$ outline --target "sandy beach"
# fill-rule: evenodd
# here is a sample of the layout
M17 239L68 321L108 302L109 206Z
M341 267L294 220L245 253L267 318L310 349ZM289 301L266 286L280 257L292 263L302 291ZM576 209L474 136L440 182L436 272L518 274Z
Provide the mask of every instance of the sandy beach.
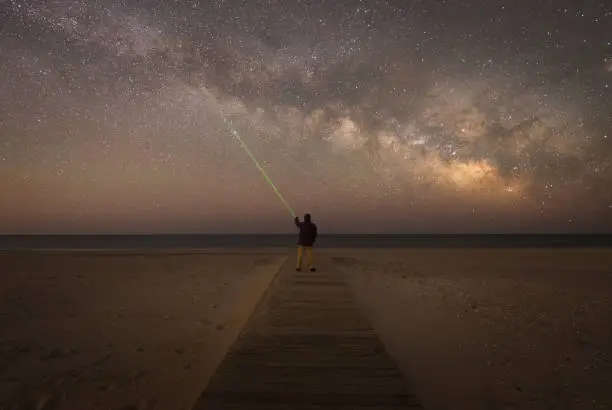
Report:
M252 249L247 251L131 252L5 252L0 254L0 409L188 409L192 407L279 268L292 250ZM346 277L361 307L426 409L612 409L612 251L603 249L503 249L335 250L321 250Z
M425 409L612 409L612 258L612 251L604 249L521 249L503 250L424 249L420 250L381 250L335 251L336 261L345 267L359 300L389 351L409 380Z
M261 252L211 252L200 254L170 254L147 252L139 254L78 251L42 253L5 253L0 256L2 271L0 291L0 409L187 409L191 408L286 256Z

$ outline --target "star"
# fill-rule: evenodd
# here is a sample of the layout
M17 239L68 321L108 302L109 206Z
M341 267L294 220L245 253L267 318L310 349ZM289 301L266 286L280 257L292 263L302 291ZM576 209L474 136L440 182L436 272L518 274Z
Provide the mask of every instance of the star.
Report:
M518 222L535 230L558 229L559 220L574 230L600 229L609 216L612 147L608 143L612 105L609 89L612 60L607 7L577 7L564 0L551 11L537 3L522 1L512 6L480 0L472 3L443 2L425 6L421 3L365 0L357 2L281 2L266 0L167 3L162 1L11 0L0 5L3 17L0 69L8 80L0 83L0 207L2 232L71 231L239 231L244 228L283 232L288 214L277 191L295 208L316 207L327 231L345 231L356 223L344 217L344 207L381 232L416 229L403 217L407 207L420 225L432 231L491 230L512 231ZM371 209L387 209L372 215Z

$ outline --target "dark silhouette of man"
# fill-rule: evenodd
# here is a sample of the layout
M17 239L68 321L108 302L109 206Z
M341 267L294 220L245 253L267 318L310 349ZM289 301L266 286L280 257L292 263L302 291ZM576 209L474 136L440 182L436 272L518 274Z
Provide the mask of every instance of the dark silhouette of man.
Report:
M296 216L294 220L296 225L299 229L297 262L296 271L300 271L301 270L303 254L306 250L310 272L316 271L313 264L313 250L312 250L318 234L317 227L311 220L311 215L307 212L304 216L304 221L300 223L300 219Z

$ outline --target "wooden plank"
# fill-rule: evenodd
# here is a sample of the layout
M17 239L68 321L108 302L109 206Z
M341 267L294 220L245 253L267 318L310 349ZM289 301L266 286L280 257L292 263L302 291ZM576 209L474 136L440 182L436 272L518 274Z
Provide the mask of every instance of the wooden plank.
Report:
M334 270L331 261L319 261L321 270L314 272L294 272L291 260L286 264L277 276L198 400L194 409L294 409L298 410L325 409L372 409L395 410L421 407L408 389L407 383L368 321L360 311L342 275Z

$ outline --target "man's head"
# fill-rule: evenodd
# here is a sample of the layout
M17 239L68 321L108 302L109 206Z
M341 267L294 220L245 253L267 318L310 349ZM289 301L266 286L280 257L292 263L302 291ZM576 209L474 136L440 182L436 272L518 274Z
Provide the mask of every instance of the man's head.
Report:
M308 223L309 222L311 222L311 215L308 213L307 212L304 216L304 221Z

